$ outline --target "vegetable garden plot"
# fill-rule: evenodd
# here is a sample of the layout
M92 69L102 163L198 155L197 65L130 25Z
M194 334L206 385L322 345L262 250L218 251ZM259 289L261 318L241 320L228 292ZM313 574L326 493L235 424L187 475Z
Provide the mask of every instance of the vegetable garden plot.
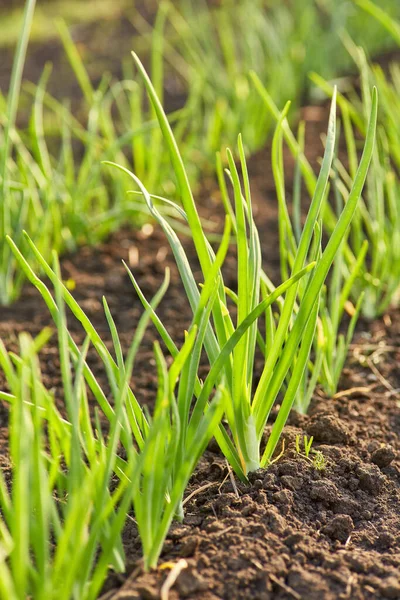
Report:
M4 430L10 429L0 484L0 594L6 598L41 597L96 598L102 588L107 595L231 597L277 597L396 596L398 509L398 373L390 366L398 357L397 311L385 312L397 292L398 279L388 266L379 274L375 257L382 261L382 239L386 245L397 222L395 170L386 183L379 166L391 164L381 126L375 143L377 94L367 61L361 56L363 106L340 99L350 171L338 155L335 87L320 154L324 157L314 171L310 168L305 124L294 134L287 121L289 103L280 112L259 77L253 71L248 82L275 124L270 156L274 188L263 206L265 183L257 185L247 164L242 137L238 138L236 163L228 149L226 163L217 153L218 194L213 184L210 189L217 201L204 199L205 211L196 204L180 146L163 109L160 71L153 72L155 87L134 54L140 92L149 94L153 118L150 151L172 163L181 206L150 192L130 168L106 155L103 168L116 186L131 181L133 205L140 197L156 222L144 226L140 233L122 232L124 265L116 269L106 251L101 258L110 272L96 276L96 251L85 250L94 259L81 276L80 254L69 258L61 272L56 253L29 238L8 195L2 213L3 255L16 261L3 270L7 300L17 269L39 290L42 300L28 292L32 304L18 308L28 313L29 329L49 323L37 306L44 299L58 331L44 357L42 374L38 357L51 332L40 327L36 338L24 332L12 340L14 353L0 346L0 363L5 376ZM13 129L15 94L8 102L2 174L24 164L34 171ZM36 92L33 125L41 169L47 164L40 117L45 85L43 79ZM93 90L64 27L64 40L86 97L103 98ZM372 552L374 578L359 569L352 551ZM94 291L106 285L125 289L126 297L112 296L110 304ZM367 316L385 313L381 322L367 323L360 319L364 288L368 299ZM208 240L200 217L205 213L218 225ZM270 220L271 239L263 244L258 218ZM382 233L368 226L367 207L372 215L378 208ZM2 178L2 192L24 190L13 180ZM180 275L172 268L171 295L165 297L171 278L168 241ZM165 12L160 10L155 45L159 50ZM239 544L238 555L226 556L224 543ZM119 592L124 576L106 578L107 572L123 573L126 565L129 578ZM211 583L213 560L223 578ZM154 258L145 259L158 240L162 240ZM384 82L384 100L392 94L391 82ZM126 321L120 306L134 304ZM285 143L294 157L288 172ZM349 370L339 377L349 350ZM182 242L176 232L184 230L191 240ZM159 224L166 238L151 235ZM157 282L146 279L154 264ZM152 320L158 335L145 331ZM24 191L21 215L29 204ZM8 227L11 220L17 226L17 235ZM18 95L18 72L12 90ZM384 513L394 534L383 524ZM109 130L103 114L98 121ZM351 340L358 320L358 337ZM372 161L367 188L363 186ZM332 559L338 570L331 576ZM209 548L209 533L216 534ZM19 159L11 151L15 142Z
M210 447L188 489L187 495L195 494L185 505L186 517L182 525L175 524L167 541L161 562L185 559L189 566L183 570L171 592L171 597L231 597L238 589L244 598L256 594L285 599L293 597L293 590L304 597L336 597L349 589L353 598L384 596L396 588L392 578L396 568L396 531L398 527L398 444L399 420L395 394L389 392L368 366L360 367L352 352L340 389L354 389L349 394L332 401L315 399L311 408L311 418L294 415L285 434L287 454L260 478L255 474L251 489L236 483L239 499L229 479L219 488L228 473L215 446ZM99 330L105 335L106 321L100 314L100 297L105 290L125 348L140 315L139 303L120 260L131 260L139 282L147 296L151 296L162 280L164 265L170 265L172 284L159 312L174 337L180 337L185 320L189 324L190 316L165 239L159 230L136 232L125 230L96 250L87 249L67 259L63 266L64 278L76 281L74 294ZM396 361L399 352L398 313L392 313L392 323L359 324L359 332L371 330L371 335L356 334L355 356L369 358L394 391L400 386ZM258 222L268 234L263 242L274 279L279 277L277 254L276 206L272 191L266 192L264 165L269 155L261 153L249 166ZM12 332L24 329L36 333L49 323L48 315L36 294L28 286L21 302L5 310L1 336L12 343ZM152 405L156 385L154 370L149 368L151 357L151 337L138 357L138 374L132 379L139 396ZM158 593L169 569L126 581L121 591L138 598ZM322 449L326 464L326 471L320 471L296 451L296 435L314 435L314 449ZM48 387L59 386L57 351L54 339L43 357L43 369ZM129 523L123 535L128 563L140 561L141 549L136 529ZM204 217L215 215L220 209L219 197L210 190L204 193ZM113 590L111 597L117 598L122 579L111 576L104 590ZM100 365L92 355L93 370L101 382L105 378ZM226 266L233 285L235 265L233 260ZM310 147L319 146L319 134L309 138ZM386 467L381 461L379 468L374 461L391 460L391 448L396 456ZM70 321L75 338L82 341L78 328ZM319 497L330 492L332 499L325 503ZM285 162L290 181L290 158L287 154ZM366 482L370 479L377 482L378 492ZM320 131L325 130L326 114L320 125ZM190 244L186 244L189 257L193 260Z

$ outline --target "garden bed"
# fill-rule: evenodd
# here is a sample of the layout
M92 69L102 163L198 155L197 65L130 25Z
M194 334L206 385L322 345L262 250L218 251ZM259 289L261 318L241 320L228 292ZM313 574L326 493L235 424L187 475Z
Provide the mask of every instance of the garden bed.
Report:
M285 452L269 469L252 474L250 487L232 480L217 448L211 444L192 478L187 492L186 515L183 523L175 523L168 536L160 563L166 566L148 574L142 573L140 541L133 521L128 520L124 535L127 558L126 576L110 576L103 591L108 599L158 598L170 567L180 559L187 561L172 589L164 598L232 599L236 598L285 599L360 599L400 598L400 541L400 375L398 368L400 353L400 314L398 310L373 323L360 321L337 397L331 400L317 394L306 417L293 412L285 434ZM124 229L96 248L85 248L62 260L63 277L75 283L74 295L100 334L107 340L109 336L101 305L102 294L106 296L126 349L143 309L121 263L122 258L129 263L146 296L153 294L162 280L165 266L172 268L171 284L158 312L174 339L180 343L191 316L169 248L162 234L150 224L139 231ZM268 149L256 155L249 164L256 219L260 232L267 272L273 280L279 273L277 210ZM16 349L16 334L23 331L37 333L52 321L39 295L28 285L19 301L0 312L0 336L9 350ZM146 336L135 368L133 387L140 401L149 405L153 402L156 385L152 343L155 334L150 330ZM308 108L302 112L308 122L307 155L314 166L322 150L319 136L326 128L326 109ZM61 390L56 336L41 354L45 387ZM222 213L214 182L209 181L201 194L201 215L219 224ZM320 471L295 448L297 434L314 436L314 448L322 452L326 467ZM99 359L89 356L96 378L106 389L106 377ZM0 441L4 449L7 438L7 410L0 412ZM227 283L234 285L235 260L227 261ZM69 327L78 342L82 342L84 335L72 319ZM294 166L287 155L286 172L289 184ZM190 244L185 242L189 257L194 260ZM0 463L8 464L4 452ZM0 374L0 390L5 387Z
M185 521L171 528L161 560L175 562L183 557L188 565L178 578L170 599L183 598L215 599L219 598L300 599L314 600L400 598L399 574L400 562L399 533L399 408L394 395L390 395L368 377L368 373L348 367L344 384L354 386L355 390L329 402L316 398L307 417L293 413L285 435L287 449L283 457L268 469L252 474L250 486L232 483L219 456L210 451L200 465L187 493L194 495L187 504ZM119 593L109 594L113 598L157 598L166 571L141 574L139 563L131 566L131 576L124 582ZM315 445L325 456L326 470L319 471L295 450L295 436L304 433L314 435ZM368 343L380 345L383 333L386 344L399 346L399 328L391 334L381 325ZM133 524L127 527L125 539L131 554L141 555ZM379 366L386 376L391 372L393 383L399 385L398 374L388 359Z

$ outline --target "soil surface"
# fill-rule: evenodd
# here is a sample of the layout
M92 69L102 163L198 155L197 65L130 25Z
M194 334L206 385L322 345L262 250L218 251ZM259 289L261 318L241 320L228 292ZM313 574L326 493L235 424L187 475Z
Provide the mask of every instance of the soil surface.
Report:
M317 391L308 416L293 413L285 431L286 449L282 457L268 469L254 473L248 486L233 481L217 448L211 443L187 489L186 515L183 523L174 524L168 536L160 563L178 564L182 569L169 593L162 596L171 600L185 598L202 600L255 598L265 600L400 599L400 376L398 365L400 357L400 311L394 311L374 323L360 322L337 396L330 400ZM96 248L82 248L79 253L64 258L62 264L63 276L75 281L74 295L103 338L110 339L101 305L101 296L105 294L116 321L124 348L128 346L141 313L141 306L120 260L128 261L147 298L155 293L163 278L165 266L171 267L171 284L158 312L174 339L180 343L191 316L166 240L155 226L148 225L139 231L124 229ZM260 228L265 266L273 280L279 278L277 213L269 151L265 149L250 160L249 167L257 222ZM142 572L140 543L134 523L129 520L124 533L127 562L126 576L110 575L103 591L104 597L113 600L159 598L170 568L161 568L147 574ZM27 284L20 301L0 312L0 336L9 350L17 350L17 334L25 330L35 334L51 322L46 307L36 291ZM140 401L151 406L156 388L152 347L155 333L149 328L140 353L132 383ZM326 109L306 108L302 115L308 122L307 154L315 167L322 149L319 137L326 127ZM62 407L57 341L55 335L42 354L43 379L48 388L54 388ZM202 215L218 225L221 221L221 202L211 180L204 188L199 201ZM313 448L323 453L324 469L318 469L314 463L295 451L296 434L314 436ZM7 467L7 411L5 405L0 411L0 463ZM92 367L101 384L108 388L103 366L94 354L89 354ZM233 248L226 266L226 284L235 286L235 254ZM71 330L78 343L84 339L80 326L71 318ZM291 158L286 155L286 171L289 188L293 169ZM190 260L196 268L193 249L188 241L183 241ZM3 376L0 372L0 389L4 389Z
M400 566L399 529L399 430L400 424L398 400L374 382L367 372L347 369L346 380L354 389L333 400L315 398L308 417L294 413L285 434L288 449L277 463L252 475L250 485L232 484L225 467L218 454L208 453L193 478L188 493L193 495L186 505L186 516L183 524L175 524L168 537L161 560L175 563L183 558L187 565L178 578L169 598L228 599L301 599L314 600L400 598L399 570ZM161 570L145 575L132 564L132 574L118 591L109 595L113 598L157 598L166 574ZM321 471L295 450L295 435L304 433L314 436L314 446L323 453L326 465ZM397 350L386 350L399 358L399 327L392 337L382 324L382 330L369 340L378 345L383 332L385 344L397 345ZM126 531L126 542L132 556L141 550L132 524ZM400 380L392 368L392 384L399 386ZM386 370L382 360L381 369Z

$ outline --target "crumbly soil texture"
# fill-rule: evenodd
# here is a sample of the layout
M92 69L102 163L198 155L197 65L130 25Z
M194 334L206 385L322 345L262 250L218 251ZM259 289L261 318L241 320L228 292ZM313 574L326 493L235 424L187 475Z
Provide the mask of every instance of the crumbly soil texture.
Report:
M293 412L284 434L285 452L270 468L252 474L248 486L234 479L215 444L211 443L192 478L186 494L184 521L172 525L157 570L143 573L140 542L134 520L128 519L124 533L127 567L125 575L110 574L102 593L108 600L248 599L271 600L361 600L400 599L400 372L400 311L394 311L371 324L360 320L336 397L329 399L317 391L307 417ZM148 225L139 231L124 229L96 248L83 247L76 255L64 257L62 264L63 277L75 281L74 296L111 349L110 336L102 308L102 295L106 296L126 351L143 310L120 260L129 263L147 298L161 285L166 265L171 268L171 284L158 312L173 337L179 344L190 321L190 313L166 239L155 226ZM267 149L251 159L249 165L256 220L259 225L266 270L274 280L279 278L277 211L269 153ZM20 301L0 311L0 336L8 350L18 351L18 334L25 330L35 335L52 322L40 295L27 284ZM139 399L151 407L157 384L152 349L155 332L148 329L136 365L132 385ZM56 334L40 355L44 384L54 390L61 409L63 404ZM326 110L312 107L302 113L308 124L307 153L314 166L323 149L319 137L326 127ZM214 181L204 187L199 202L202 216L221 226L221 204ZM0 404L0 466L8 470L8 407ZM313 448L323 454L322 467L295 450L297 436L314 436ZM105 370L95 353L89 352L89 362L100 383L107 389ZM226 284L235 287L235 257L226 263ZM70 330L79 344L85 338L80 326L71 317ZM201 279L190 242L183 241L200 283ZM289 183L293 172L292 160L286 155L286 172ZM175 580L169 590L166 580L172 568ZM5 389L4 375L0 372L0 389ZM267 427L273 426L273 413Z
M353 352L359 357L356 365L350 360L342 382L345 387L335 399L315 397L308 416L293 413L285 432L286 451L278 461L267 469L251 474L249 486L232 481L216 449L210 448L190 484L185 520L172 526L160 562L185 563L168 598L228 599L297 600L373 599L400 598L399 436L400 418L398 399L393 389L400 384L396 363L399 357L400 328L394 313L391 324L375 323L373 329L359 334ZM158 598L167 573L160 569L145 575L137 562L131 569L131 576L111 598ZM314 435L314 446L324 457L324 468L318 469L315 463L296 451L296 435ZM374 374L358 366L360 358L381 354L379 369L385 385ZM140 546L134 525L130 524L125 533L129 554L140 553Z

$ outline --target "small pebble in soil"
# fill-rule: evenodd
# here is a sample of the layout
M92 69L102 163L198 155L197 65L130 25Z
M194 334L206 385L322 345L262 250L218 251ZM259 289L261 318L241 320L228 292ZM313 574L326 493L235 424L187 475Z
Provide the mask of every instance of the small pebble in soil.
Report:
M323 527L322 532L331 538L337 540L341 542L346 542L354 528L354 524L352 518L348 515L337 515L332 519Z
M384 484L385 478L376 465L372 464L373 465L367 465L359 466L357 470L357 474L359 478L359 485L360 489L370 493L372 495L378 495L382 489Z
M310 496L313 500L327 504L336 503L338 496L338 491L336 486L333 482L321 480L312 483L310 490Z
M392 447L390 446L382 446L372 452L371 457L372 462L381 468L385 468L385 467L389 466L394 459L396 455Z

